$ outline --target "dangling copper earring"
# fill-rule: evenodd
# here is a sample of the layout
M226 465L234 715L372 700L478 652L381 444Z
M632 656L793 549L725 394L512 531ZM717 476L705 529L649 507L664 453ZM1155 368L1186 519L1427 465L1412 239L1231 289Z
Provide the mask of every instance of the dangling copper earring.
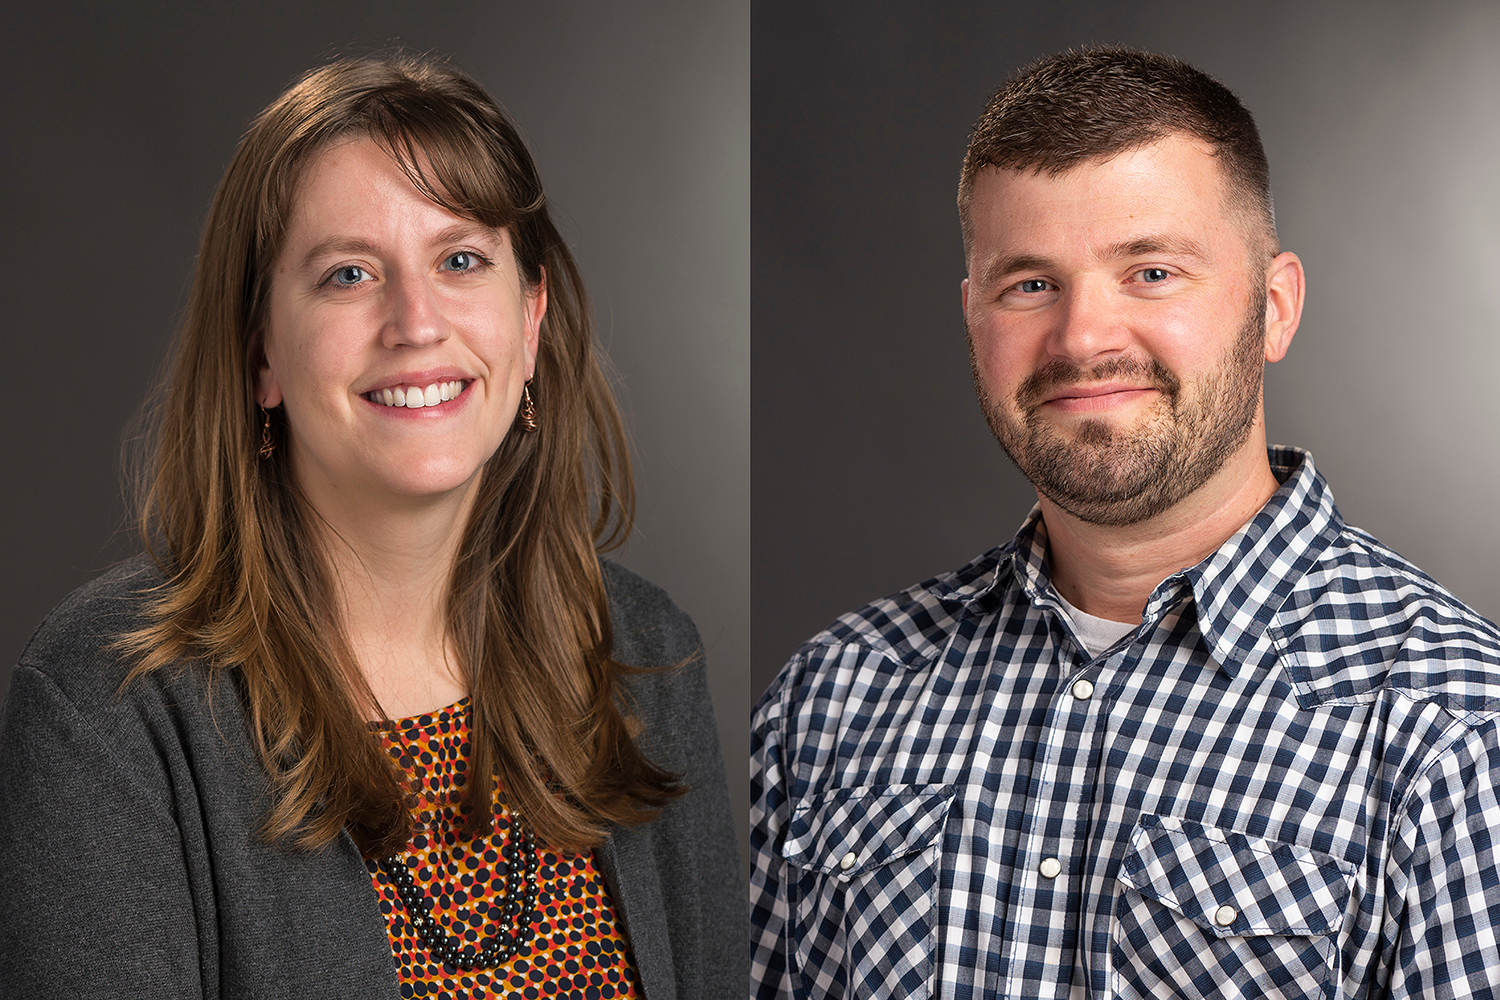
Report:
M261 408L264 418L258 455L263 460L270 458L275 449L275 443L272 437L270 423L271 418L267 409L262 404Z
M523 386L523 395L518 416L520 420L523 431L527 433L535 433L538 429L536 409L529 390L532 380L528 378Z

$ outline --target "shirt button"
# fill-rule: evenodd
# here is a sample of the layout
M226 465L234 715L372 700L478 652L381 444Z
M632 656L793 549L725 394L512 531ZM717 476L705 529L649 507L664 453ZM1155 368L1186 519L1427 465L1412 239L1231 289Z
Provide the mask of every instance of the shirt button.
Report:
M1090 699L1094 691L1094 685L1087 679L1079 679L1072 687L1072 693L1074 698L1081 701Z
M1214 922L1221 927L1226 927L1234 923L1238 916L1238 912L1233 906L1227 905L1221 905L1214 913Z
M841 870L846 871L850 870L856 863L857 859L855 853L849 851L840 859L839 864Z
M1039 866L1039 871L1043 878L1050 879L1056 878L1061 873L1061 865L1059 860L1054 857L1048 857L1041 862Z

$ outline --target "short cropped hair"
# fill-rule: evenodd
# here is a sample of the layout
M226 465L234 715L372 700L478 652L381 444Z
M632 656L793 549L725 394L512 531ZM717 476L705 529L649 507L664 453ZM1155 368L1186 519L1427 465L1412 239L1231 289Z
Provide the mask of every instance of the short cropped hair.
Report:
M1269 180L1269 167L1254 119L1237 97L1219 81L1178 59L1122 46L1094 46L1044 57L1021 69L997 91L972 129L960 179L958 205L966 255L972 245L971 194L976 177L984 168L1043 171L1055 176L1075 166L1146 146L1172 135L1187 135L1209 144L1219 161L1231 208L1245 215L1252 255L1259 251L1264 264L1279 251Z

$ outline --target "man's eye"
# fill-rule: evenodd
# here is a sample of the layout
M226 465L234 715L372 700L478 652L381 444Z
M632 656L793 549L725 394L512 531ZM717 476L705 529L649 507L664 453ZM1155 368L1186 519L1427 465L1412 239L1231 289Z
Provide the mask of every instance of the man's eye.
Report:
M1043 279L1027 279L1017 283L1018 290L1024 293L1037 293L1047 291L1050 287L1049 283Z
M1142 281L1149 283L1158 283L1166 280L1169 276L1169 272L1161 268L1146 268L1139 272Z
M355 265L348 265L334 270L329 280L333 284L346 286L358 284L365 280L368 276L364 269Z

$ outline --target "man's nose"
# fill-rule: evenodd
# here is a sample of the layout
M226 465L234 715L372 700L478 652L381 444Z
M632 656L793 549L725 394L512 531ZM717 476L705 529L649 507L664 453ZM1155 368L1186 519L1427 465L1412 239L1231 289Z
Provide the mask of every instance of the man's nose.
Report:
M1079 280L1063 290L1046 345L1052 356L1080 366L1085 366L1126 349L1130 342L1128 311L1115 293L1102 282Z

